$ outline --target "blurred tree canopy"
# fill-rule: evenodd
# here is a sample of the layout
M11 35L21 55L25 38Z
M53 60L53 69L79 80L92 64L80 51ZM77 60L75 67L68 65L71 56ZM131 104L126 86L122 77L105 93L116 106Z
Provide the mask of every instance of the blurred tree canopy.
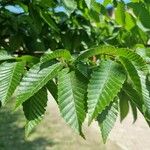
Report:
M9 51L14 53L16 52L20 54L24 53L27 54L32 54L36 51L45 51L48 49L54 50L56 49L65 48L69 50L73 53L86 49L90 48L97 45L108 44L114 45L120 47L126 47L133 48L137 44L141 44L147 46L148 41L149 37L149 31L150 25L149 20L150 16L149 7L149 1L143 0L134 0L131 2L126 4L122 1L113 0L105 0L102 4L94 0L52 0L54 1L46 0L5 0L1 0L0 5L0 23L1 27L0 34L0 46L5 49ZM110 3L114 9L113 16L109 16L109 7Z

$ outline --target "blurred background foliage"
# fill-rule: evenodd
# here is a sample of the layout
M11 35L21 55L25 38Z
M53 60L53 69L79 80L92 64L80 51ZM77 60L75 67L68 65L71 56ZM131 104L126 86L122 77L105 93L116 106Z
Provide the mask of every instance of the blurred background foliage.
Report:
M147 0L134 0L126 2L121 0L120 1L114 0L106 0L102 1L90 0L52 0L54 1L46 0L0 0L0 23L1 27L0 34L0 47L5 49L11 53L16 53L20 55L27 54L34 54L39 55L44 51L48 49L54 50L64 48L68 50L73 53L77 53L85 49L87 49L97 45L108 44L114 45L118 47L126 47L130 48L145 47L150 47L148 42L149 38L150 24L149 17L150 19L150 2Z

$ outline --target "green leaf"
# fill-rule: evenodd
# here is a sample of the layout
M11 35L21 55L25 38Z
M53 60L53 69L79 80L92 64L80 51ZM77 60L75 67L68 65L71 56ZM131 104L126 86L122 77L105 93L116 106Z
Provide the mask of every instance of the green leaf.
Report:
M146 75L142 73L144 72L138 71L138 73L140 77L142 88L142 96L146 109L147 112L150 117L150 82L148 82L147 76L144 76Z
M135 3L137 2L140 2L142 0L130 0Z
M147 48L142 45L140 46L141 45L137 45L136 51L149 65L150 61L150 48Z
M89 15L91 22L93 22L97 24L100 22L100 17L98 12L93 10L93 9L89 11Z
M136 23L135 19L130 13L126 12L125 13L125 29L129 31L136 25Z
M123 90L127 95L130 99L136 106L140 111L142 114L144 113L142 108L143 108L144 103L143 102L142 98L139 94L135 89L133 89L132 85L131 85L127 83L126 82L123 86L122 90L123 88Z
M107 107L105 108L107 109L103 110L103 112L98 116L97 120L100 127L102 136L104 143L106 143L106 141L110 132L112 129L116 121L118 114L118 101L116 100L113 102Z
M74 0L62 0L62 2L67 10L71 11L69 12L72 13L77 7L77 2Z
M31 67L39 62L39 58L34 56L28 55L24 55L20 57L17 57L16 59L17 61L21 61L26 63L29 68L31 68Z
M102 55L106 54L111 55L115 55L116 54L116 50L115 47L111 46L98 46L100 47L96 47L89 50L84 51L77 57L76 61L84 60L84 59L92 57L96 55Z
M139 19L143 25L144 27L149 28L150 28L150 24L149 20L150 16L150 13L142 4L139 9L140 9L139 12Z
M92 4L92 0L85 0L86 6L87 4L88 9L91 9Z
M62 65L60 63L54 64L43 64L37 63L39 64L34 65L25 75L22 80L18 88L16 96L17 97L16 102L16 108L20 106L21 104L27 100L37 92L45 85L46 85L48 81L53 79L58 73L62 68Z
M34 128L40 123L44 116L45 110L46 112L45 108L47 105L47 100L48 100L47 96L47 92L46 88L43 88L36 93L36 94L31 97L26 101L23 104L23 109L25 116L27 120L25 128L25 132L26 138Z
M59 73L58 78L58 102L61 114L61 115L70 126L83 137L84 137L81 127L86 115L85 110L85 101L86 87L87 87L84 81L73 71L69 72L69 70L70 69L66 68Z
M129 49L120 48L116 48L112 46L102 46L98 47L88 50L84 52L78 56L76 61L83 60L90 57L97 55L107 55L112 57L113 55L116 59L117 58L121 56L124 57L132 62L137 68L138 69L144 71L146 73L148 72L148 68L145 62L141 56L134 52Z
M104 6L106 6L112 2L112 0L104 0L103 3Z
M45 62L51 60L52 59L61 58L65 60L70 60L71 59L71 55L69 51L64 49L58 49L60 50L51 51L47 51L41 58L41 62Z
M140 96L137 90L136 92L135 89L131 88L134 87L128 84L124 84L123 89L121 92L120 94L119 92L120 104L120 113L121 121L126 117L129 111L129 104L130 104L133 116L133 124L137 119L137 107L141 108L139 109L143 114L142 109L143 103L141 98L139 98Z
M85 64L80 62L80 63L77 64L77 69L82 75L88 79L91 71L89 67L87 67L89 66Z
M89 124L90 124L94 118L95 118L111 103L117 95L118 93L121 89L124 82L126 78L125 74L121 71L123 69L117 63L109 60L110 61L102 61L99 67L92 73L89 85L88 86L88 106Z
M120 112L120 120L121 122L125 119L129 112L129 101L130 99L127 94L123 91L121 91L118 96L119 96L119 100Z
M91 10L92 8L95 12L100 13L104 13L106 11L104 6L103 8L102 5L98 2L94 0L91 0Z
M125 6L123 2L118 2L117 7L115 13L115 19L118 24L123 26L125 23Z
M52 19L51 15L48 13L40 11L40 15L45 22L49 25L51 29L59 33L59 28L58 28L56 23L54 19Z
M139 96L139 93L138 95L137 91L134 90L131 85L126 83L125 85L124 83L123 89L125 92L129 97L132 102L139 110L143 115L149 125L150 116L148 111L149 109L149 103L148 92L144 84L145 83L144 79L145 80L144 78L142 79L144 82L142 86L142 88L145 87L143 88L145 89L142 89L143 94L143 97ZM136 113L135 111L134 113ZM147 114L148 112L148 116Z
M133 11L135 15L136 16L138 21L140 21L144 27L149 28L150 28L149 17L150 17L150 13L148 9L147 4L145 5L144 3L138 2L140 3L130 3L129 5Z
M58 104L58 89L56 83L52 80L50 80L46 85L46 87L56 101Z
M0 65L0 100L2 105L5 105L10 98L14 92L20 81L22 73L23 73L24 69L24 64L20 62L9 63L5 62Z
M119 59L122 64L125 68L125 69L127 72L130 78L134 88L136 88L134 89L138 91L137 92L141 93L141 83L140 78L136 69L132 63L127 59L123 57L119 57Z
M129 100L132 111L133 119L133 124L137 119L137 109L135 104L131 101L130 102Z
M140 70L146 73L145 74L149 73L148 72L148 68L145 61L144 60L141 56L134 52L129 49L123 48L121 48L117 50L117 55L120 56L124 57L131 61L136 68L138 70Z
M8 53L8 52L4 50L0 50L0 61L8 60L15 59L15 57L14 57L9 54Z

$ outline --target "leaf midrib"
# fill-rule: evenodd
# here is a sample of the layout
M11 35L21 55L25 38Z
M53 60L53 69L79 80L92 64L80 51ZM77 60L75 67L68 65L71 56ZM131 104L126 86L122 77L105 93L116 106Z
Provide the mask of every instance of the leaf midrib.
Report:
M45 81L48 76L51 76L49 75L53 73L54 72L55 72L56 69L59 68L58 63L51 72L50 74L49 72L39 83L38 81L38 85L37 83L35 87L34 85L34 87L31 92L31 88L30 91L28 92L31 96L33 92L35 94L36 89L39 87L40 87L41 83ZM22 93L24 94L20 94L22 95L26 95L26 93ZM28 98L30 97L29 95ZM37 82L37 81L36 80L36 82ZM42 88L42 87L41 86L41 88Z
M100 91L99 94L99 96L97 100L96 104L94 108L94 112L93 111L92 117L92 119L94 114L95 114L95 111L99 102L101 95L102 92L105 86L106 85L107 85L109 77L111 72L111 67L112 69L113 64L110 64L109 67L108 71L106 73L107 76L105 76L105 81L104 79L103 85L99 91Z

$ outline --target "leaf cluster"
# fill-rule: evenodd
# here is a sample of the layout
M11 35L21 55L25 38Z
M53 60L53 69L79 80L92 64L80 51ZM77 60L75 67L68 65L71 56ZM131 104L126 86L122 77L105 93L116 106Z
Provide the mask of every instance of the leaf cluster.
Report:
M149 74L150 68L150 60L149 37L150 22L148 21L150 17L150 3L146 0L133 0L127 4L123 1L111 0L104 0L102 4L95 0L56 0L52 1L48 0L12 0L0 0L0 24L1 28L0 33L0 106L5 106L11 98L13 94L16 98L16 104L15 109L22 106L27 121L25 127L25 135L28 136L35 126L39 124L43 118L45 113L48 100L47 95L49 91L56 101L61 115L64 119L71 127L76 132L84 138L86 138L82 129L82 125L87 115L89 125L94 121L98 122L104 142L106 141L110 132L113 127L119 114L121 122L127 115L131 107L133 115L133 122L135 122L138 116L138 110L144 117L146 122L150 125L150 78Z

